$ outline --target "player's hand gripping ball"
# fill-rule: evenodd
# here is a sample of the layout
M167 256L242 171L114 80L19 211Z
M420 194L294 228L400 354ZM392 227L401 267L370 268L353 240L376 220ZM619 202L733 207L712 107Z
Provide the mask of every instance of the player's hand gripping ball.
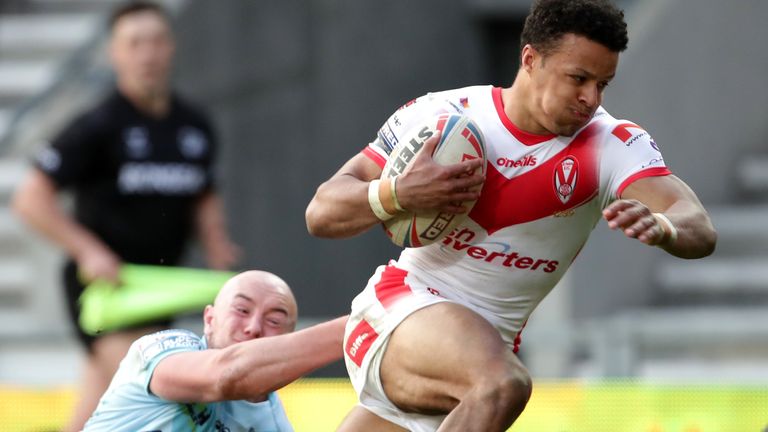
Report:
M484 161L479 170L485 176L487 161L484 141L481 131L474 121L465 115L455 114L441 114L419 124L405 133L391 153L381 175L382 179L398 176L408 167L428 139L438 131L442 133L432 157L435 162L442 165L451 165L470 159L480 158ZM442 239L464 220L474 205L475 201L462 202L467 212L459 214L444 213L439 210L401 213L383 223L387 235L395 245L406 247L419 247L428 245Z

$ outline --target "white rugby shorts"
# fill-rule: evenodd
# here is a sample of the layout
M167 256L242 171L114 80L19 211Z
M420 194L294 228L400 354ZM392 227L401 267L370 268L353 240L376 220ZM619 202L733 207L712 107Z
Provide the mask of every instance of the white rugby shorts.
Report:
M413 312L430 305L447 301L460 303L434 288L427 286L406 271L396 267L392 260L389 265L378 267L365 289L353 300L351 314L346 327L344 344L345 362L352 384L358 394L360 405L379 416L389 421L414 432L434 432L446 416L430 416L402 412L385 396L380 377L380 363L391 333L401 322Z

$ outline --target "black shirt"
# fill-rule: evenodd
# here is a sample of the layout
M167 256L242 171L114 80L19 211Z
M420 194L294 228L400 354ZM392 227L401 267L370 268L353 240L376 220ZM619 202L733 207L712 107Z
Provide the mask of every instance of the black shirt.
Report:
M213 133L204 115L174 96L168 114L162 119L153 118L137 110L120 92L115 91L99 105L75 119L35 160L36 167L49 175L58 187L73 190L75 199L75 219L97 235L126 262L171 265L177 264L193 229L195 204L200 196L212 187L212 165L215 149Z

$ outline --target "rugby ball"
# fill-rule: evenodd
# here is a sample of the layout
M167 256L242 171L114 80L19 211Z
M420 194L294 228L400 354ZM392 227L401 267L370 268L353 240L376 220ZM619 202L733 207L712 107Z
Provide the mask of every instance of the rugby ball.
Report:
M382 179L396 177L403 173L430 137L441 131L441 137L432 156L433 160L442 165L452 165L466 160L479 158L484 161L479 170L485 175L487 162L484 140L481 131L475 122L467 116L459 114L450 114L446 113L427 119L405 133L390 154L381 175ZM450 233L455 227L465 220L475 201L462 203L469 210L465 213L459 214L444 213L439 211L404 212L383 223L386 234L394 244L404 247L418 247L425 246L440 240Z

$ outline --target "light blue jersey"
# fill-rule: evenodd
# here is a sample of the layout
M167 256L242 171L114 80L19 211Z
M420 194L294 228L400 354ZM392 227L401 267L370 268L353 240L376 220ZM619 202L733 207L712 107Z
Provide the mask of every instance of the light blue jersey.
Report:
M133 343L94 413L85 426L84 432L188 432L192 431L231 432L293 432L282 405L276 393L270 393L267 401L256 403L241 401L231 401L189 404L165 400L152 394L149 389L150 379L157 364L168 355L188 351L198 351L207 349L206 340L187 330L167 330L144 336Z

